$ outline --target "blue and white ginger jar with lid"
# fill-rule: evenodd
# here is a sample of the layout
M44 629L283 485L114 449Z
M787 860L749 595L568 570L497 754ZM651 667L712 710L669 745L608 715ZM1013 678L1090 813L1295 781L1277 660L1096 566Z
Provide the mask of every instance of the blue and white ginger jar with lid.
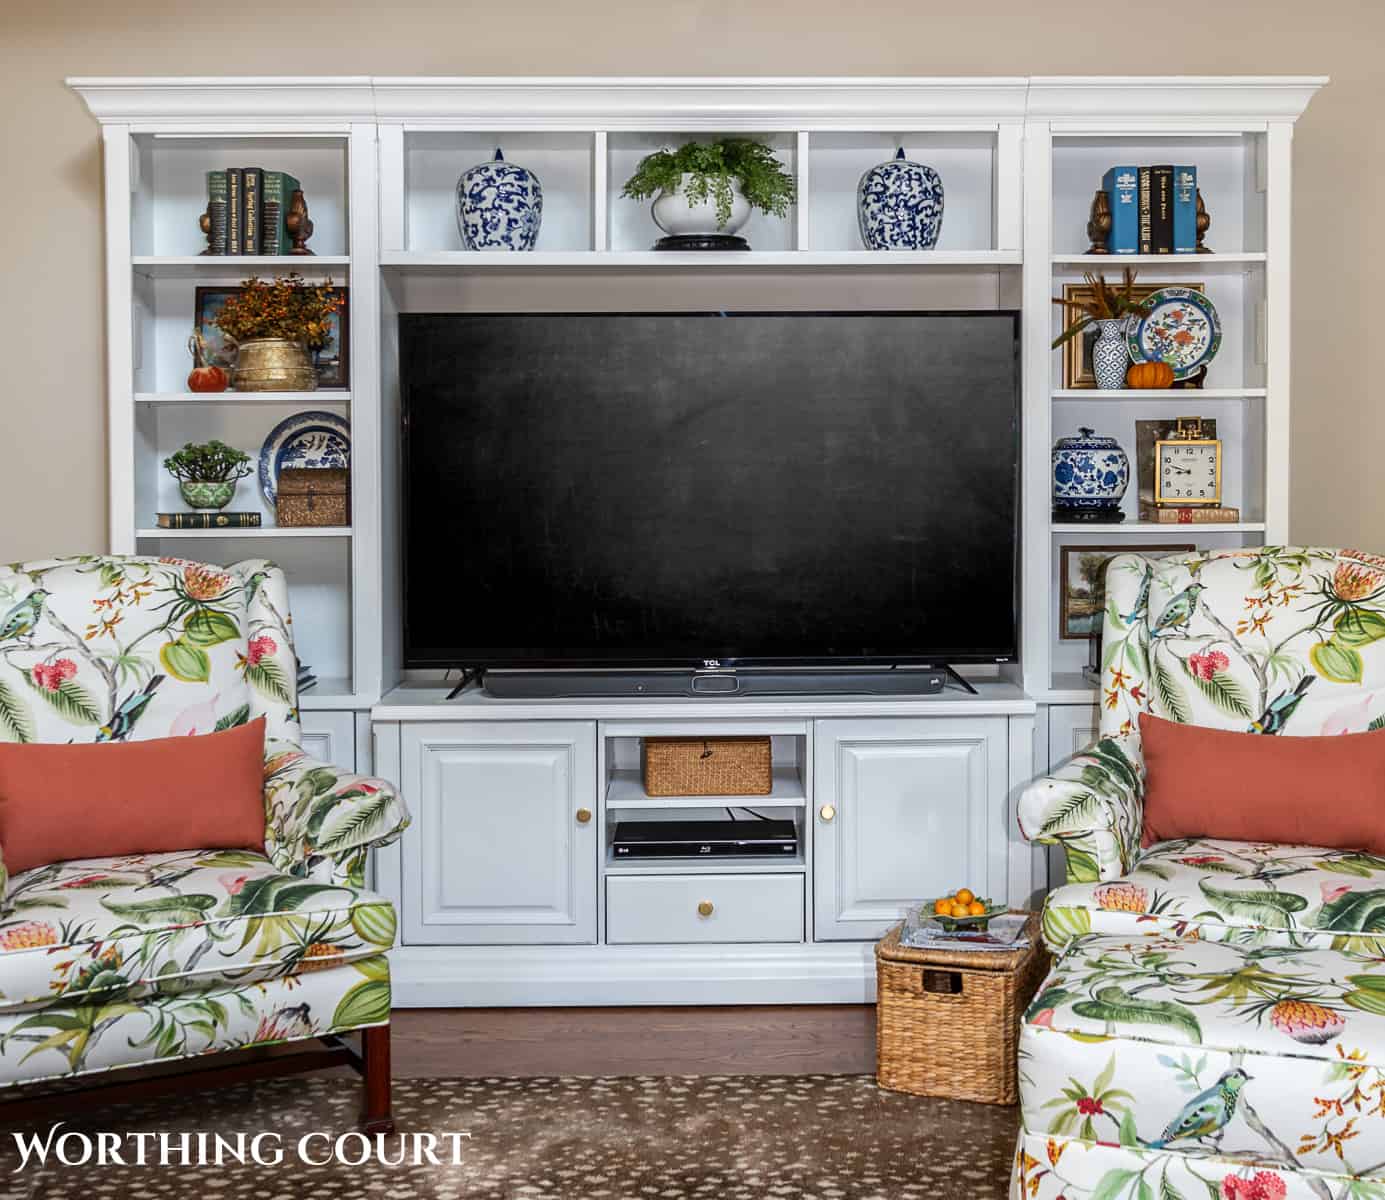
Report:
M858 186L858 214L861 236L866 248L873 250L932 250L936 245L940 234L944 208L944 192L941 177L932 167L907 160L901 147L894 160L877 165L863 175Z
M527 251L534 249L539 232L542 214L542 191L539 179L528 169L505 161L501 149L497 147L493 160L477 164L462 174L457 185L457 217L461 238L465 249Z
M1130 475L1128 456L1114 438L1096 435L1091 428L1081 427L1078 436L1058 439L1053 449L1053 502L1056 509L1080 512L1088 510L1109 510L1117 508L1128 486Z

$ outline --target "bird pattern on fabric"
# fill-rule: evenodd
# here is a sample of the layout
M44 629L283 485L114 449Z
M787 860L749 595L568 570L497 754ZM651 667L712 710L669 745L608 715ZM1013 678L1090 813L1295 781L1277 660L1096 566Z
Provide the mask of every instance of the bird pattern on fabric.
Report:
M1224 1073L1213 1086L1189 1100L1156 1140L1145 1143L1150 1149L1160 1149L1174 1142L1190 1139L1210 1139L1218 1141L1235 1114L1242 1087L1251 1078L1242 1068L1235 1068Z
M1199 598L1206 589L1202 584L1192 583L1171 599L1160 613L1152 628L1152 633L1156 636L1175 629L1186 628L1196 611Z
M49 593L40 587L30 592L10 609L0 621L0 642L28 637L36 627L43 613L44 605Z
M1297 682L1294 688L1281 693L1273 699L1259 718L1251 722L1247 732L1272 735L1279 734L1301 702L1309 687L1314 682L1315 676L1306 675Z
M135 725L148 707L158 687L166 679L165 675L154 675L143 688L131 694L118 704L110 721L99 728L96 742L127 741Z

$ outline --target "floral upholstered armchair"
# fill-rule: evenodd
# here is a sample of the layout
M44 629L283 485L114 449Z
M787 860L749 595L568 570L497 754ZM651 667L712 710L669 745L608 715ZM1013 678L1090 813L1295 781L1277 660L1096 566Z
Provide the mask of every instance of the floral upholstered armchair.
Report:
M1146 776L1138 724L1141 711L1178 722L1266 736L1320 737L1385 727L1385 558L1348 550L1273 546L1157 559L1123 554L1108 565L1104 630L1101 738L1023 794L1018 818L1025 835L1066 849L1069 880L1046 899L1043 934L1055 953L1053 968L1025 1013L1020 1039L1021 1126L1011 1200L1101 1200L1207 1196L1228 1200L1358 1200L1385 1195L1385 860L1365 851L1197 837L1140 845ZM1212 809L1220 800L1190 774L1177 782ZM1354 797L1323 794L1322 804L1353 803ZM1363 794L1379 795L1379 780L1363 780Z
M1361 731L1385 725L1385 558L1356 551L1275 546L1153 559L1124 554L1109 562L1106 585L1100 739L1053 774L1030 785L1021 799L1018 821L1028 839L1060 844L1066 852L1068 884L1049 895L1045 935L1055 949L1084 932L1192 932L1213 940L1243 938L1250 930L1292 937L1294 945L1329 943L1338 936L1385 931L1385 862L1366 854L1279 845L1182 839L1140 849L1144 772L1137 718L1141 710L1176 722L1267 735L1315 736ZM1379 912L1343 898L1365 880L1381 890Z
M224 568L176 559L84 556L0 567L0 738L13 742L118 742L211 733L265 717L265 852L200 850L57 862L0 879L0 1086L362 1031L366 1062L366 1125L383 1129L389 1120L389 951L397 921L391 902L364 889L367 851L395 839L409 819L393 785L312 760L301 750L293 641L285 575L269 562L255 559ZM177 780L149 780L150 787L177 787Z

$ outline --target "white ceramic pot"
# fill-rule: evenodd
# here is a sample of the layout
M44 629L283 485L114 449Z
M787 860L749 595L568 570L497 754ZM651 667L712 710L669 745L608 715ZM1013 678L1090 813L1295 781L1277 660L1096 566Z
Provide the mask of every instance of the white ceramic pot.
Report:
M690 201L686 192L692 175L685 173L682 177L677 194L661 192L652 204L652 216L657 226L670 236L709 235L733 235L745 224L751 214L751 208L735 179L731 180L732 200L730 219L723 225L718 225L715 195L709 195L705 201Z

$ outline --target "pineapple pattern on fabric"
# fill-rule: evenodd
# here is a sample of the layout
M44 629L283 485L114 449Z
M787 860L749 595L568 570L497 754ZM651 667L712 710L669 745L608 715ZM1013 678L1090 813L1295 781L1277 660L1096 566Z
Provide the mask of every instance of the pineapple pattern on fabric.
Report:
M1343 1200L1385 1197L1385 970L1376 951L1295 949L1275 944L1243 946L1184 938L1092 936L1070 943L1027 1010L1020 1048L1022 1124L1012 1196L1046 1200L1130 1197L1297 1196Z
M1065 846L1071 882L1110 880L1123 875L1138 859L1144 769L1137 724L1141 710L1182 723L1266 735L1319 736L1385 727L1385 557L1352 550L1272 546L1149 559L1133 554L1115 557L1108 566L1102 648L1101 739L1050 776L1033 782L1020 797L1019 821L1026 838Z
M1103 882L1070 883L1049 893L1044 912L1045 941L1055 950L1072 939L1092 932L1130 937L1161 934L1256 945L1347 950L1385 958L1385 858L1363 852L1207 839L1178 839L1157 844L1145 851L1125 876Z
M318 882L280 873L263 855L238 850L166 853L64 862L19 873L11 881L0 926L0 1012L48 1005L139 1000L157 993L180 993L256 981L353 962L391 949L397 927L392 904L377 895L338 883Z

